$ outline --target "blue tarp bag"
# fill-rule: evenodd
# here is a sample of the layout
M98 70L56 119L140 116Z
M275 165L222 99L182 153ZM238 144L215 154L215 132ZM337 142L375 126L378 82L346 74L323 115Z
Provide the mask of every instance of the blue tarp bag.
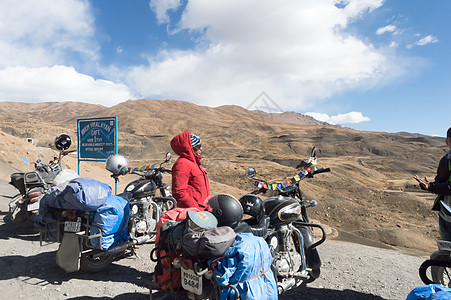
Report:
M39 214L33 220L35 227L39 229L47 226L48 232L48 238L51 240L57 240L57 226L55 217L50 212L50 208L67 209L73 209L91 212L95 211L106 202L112 191L110 186L94 179L86 177L80 177L71 180L62 191L56 186L51 187L40 201Z
M106 184L91 178L85 177L82 177L71 180L65 188L62 194L61 204L64 208L68 208L75 209L83 211L95 211L99 207L105 203L110 195L112 194L112 190L110 186Z
M102 241L100 245L100 238L94 238L90 239L92 246L106 250L116 244L120 243L129 239L128 229L129 207L128 201L118 196L110 195L105 204L99 207L96 211L91 221L91 225L90 235L94 235L99 233L98 226L102 235Z
M214 259L208 261L209 265L214 268L214 275L216 280L220 286L234 285L238 289L241 299L246 300L253 300L278 299L278 292L274 274L271 268L272 264L272 257L268 246L263 238L257 237L250 233L238 233L234 243L225 253L222 257ZM236 299L236 292L231 288L223 288L220 292L220 299Z
M438 284L429 284L431 285L421 286L417 287L410 292L406 299L407 300L418 300L422 299L433 300L447 300L451 299L451 288Z
M108 197L112 194L112 190L110 186L94 179L86 177L79 177L81 178L76 178L70 181L62 191L55 186L50 188L41 200L40 205L40 214L47 206L52 207L66 209L74 209L84 211L94 211L106 202Z

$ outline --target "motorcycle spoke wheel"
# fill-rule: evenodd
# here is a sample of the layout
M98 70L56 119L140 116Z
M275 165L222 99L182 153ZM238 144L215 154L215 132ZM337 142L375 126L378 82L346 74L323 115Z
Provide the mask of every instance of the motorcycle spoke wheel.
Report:
M451 267L436 266L432 265L434 266L431 266L431 273L434 284L435 283L441 284L448 287L451 287Z
M446 286L451 287L451 261L445 260L434 259L430 259L423 262L419 269L419 274L422 281L427 285L432 284L441 284ZM431 275L431 277L428 276Z

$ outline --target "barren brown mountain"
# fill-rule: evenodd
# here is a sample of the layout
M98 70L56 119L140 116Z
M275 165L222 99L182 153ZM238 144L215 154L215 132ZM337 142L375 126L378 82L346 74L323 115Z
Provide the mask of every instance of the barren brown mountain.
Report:
M413 175L433 177L438 162L446 146L443 138L404 133L366 132L331 126L296 113L289 113L277 115L251 111L237 106L205 107L181 101L130 100L112 107L73 102L32 104L22 103L0 102L0 175L0 179L9 180L9 173L24 167L19 158L26 155L33 156L39 152L35 146L51 146L55 136L62 132L68 132L76 143L76 120L80 118L117 116L119 127L119 152L129 158L134 166L161 161L166 151L171 151L169 142L174 135L189 130L201 136L204 150L203 163L213 184L212 191L227 191L237 197L253 189L253 183L243 176L247 167L255 167L259 177L273 182L289 178L298 173L296 167L300 160L309 156L310 150L315 145L319 150L319 165L332 168L332 172L319 175L301 182L307 198L318 200L318 207L311 210L311 218L330 227L331 238L361 239L360 242L373 241L397 248L408 253L423 253L433 251L438 234L438 222L436 214L430 211L433 195L421 192L413 179ZM102 166L83 163L84 175L103 174ZM70 167L77 168L76 158L68 158ZM25 142L25 138L33 138L34 146Z

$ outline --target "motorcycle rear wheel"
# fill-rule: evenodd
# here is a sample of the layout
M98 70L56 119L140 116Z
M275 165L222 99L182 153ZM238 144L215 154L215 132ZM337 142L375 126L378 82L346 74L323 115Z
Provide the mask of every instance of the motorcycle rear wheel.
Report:
M10 219L14 222L22 222L26 221L27 217L27 213L26 206L17 202L24 197L20 194L17 194L19 195L14 196L10 202L9 207L9 212L8 214ZM12 207L11 204L14 203Z
M106 255L96 258L95 258L90 255L82 255L80 263L80 266L82 270L93 273L99 272L104 270L111 265L112 262L114 261L115 257L114 255Z

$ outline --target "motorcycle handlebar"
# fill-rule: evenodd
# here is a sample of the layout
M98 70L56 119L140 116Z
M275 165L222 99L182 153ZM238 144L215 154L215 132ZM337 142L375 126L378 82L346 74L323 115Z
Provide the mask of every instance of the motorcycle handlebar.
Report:
M76 150L70 150L68 151L61 151L62 156L65 156L69 154L78 151Z
M331 170L330 168L321 168L311 172L310 171L306 177L312 178L314 174L318 174L328 172L332 171ZM250 194L254 194L255 195L259 194L263 192L264 194L267 190L264 188L260 188L260 189L250 192Z
M145 176L145 174L150 170L148 170L144 172L142 171L130 171L131 174L135 174L141 176ZM161 167L159 168L154 169L154 170L164 173L172 173L172 171Z
M315 174L318 174L326 172L330 172L332 170L329 168L322 168L318 169L311 173Z

